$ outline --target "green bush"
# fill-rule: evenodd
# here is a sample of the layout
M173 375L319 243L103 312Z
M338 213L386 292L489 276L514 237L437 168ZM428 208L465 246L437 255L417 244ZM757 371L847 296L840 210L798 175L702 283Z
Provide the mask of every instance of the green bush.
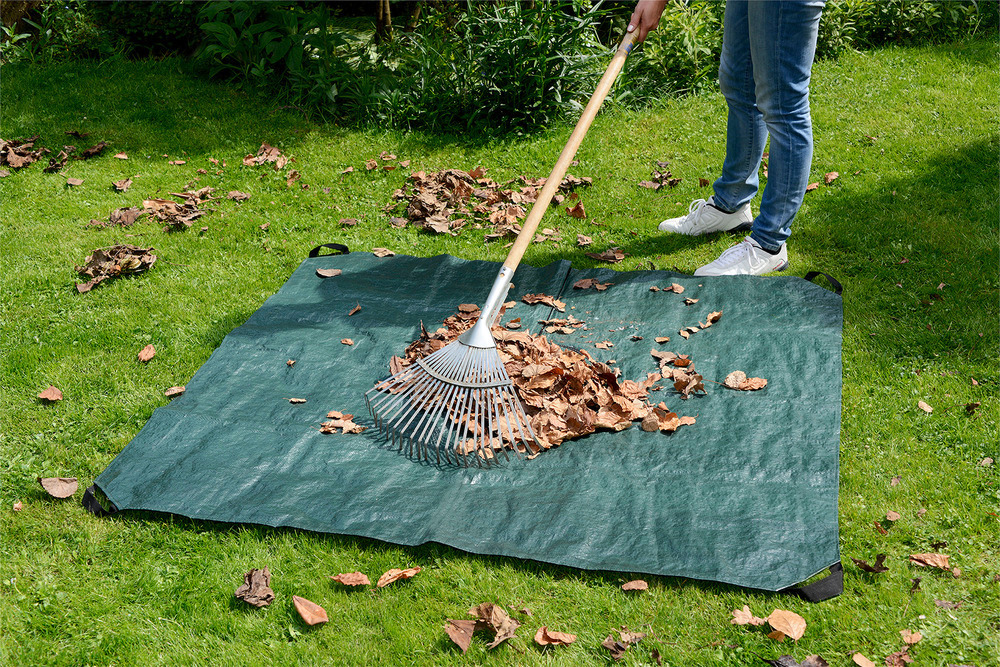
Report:
M87 4L79 0L68 0L57 2L49 0L29 12L23 19L24 31L16 34L13 29L3 28L3 44L0 59L5 63L24 61L31 62L49 62L61 59L87 57L99 54L101 44L100 33L87 11Z
M87 7L93 22L98 26L108 39L123 51L135 56L157 56L176 53L190 54L201 39L197 16L200 3L184 0L147 2L136 2L129 0L115 0L111 2L90 2Z

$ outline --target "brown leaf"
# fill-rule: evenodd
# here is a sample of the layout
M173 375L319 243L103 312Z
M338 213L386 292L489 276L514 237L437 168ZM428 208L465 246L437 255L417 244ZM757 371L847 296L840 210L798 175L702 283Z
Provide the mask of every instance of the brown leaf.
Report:
M139 362L148 362L155 356L156 352L155 348L153 344L148 344L138 353L137 357Z
M914 565L922 567L931 567L941 569L946 571L950 569L949 560L949 556L944 554L936 553L924 553L920 554L911 554L909 557L909 562Z
M541 646L555 645L556 646L567 646L576 641L576 635L549 630L546 626L543 626L536 631L534 638L535 642Z
M376 584L379 589L401 579L408 579L413 577L421 571L421 567L415 565L415 567L402 570L394 568L386 572L381 576Z
M107 143L104 141L100 141L99 143L89 148L82 151L80 155L80 159L88 159L92 157L96 156L102 152L107 147Z
M580 219L584 219L587 217L585 211L582 201L578 201L575 206L571 207L567 207L566 210L569 216Z
M286 365L289 367L295 366L296 360L290 359L286 361Z
M250 199L250 194L243 192L234 190L227 193L227 198L234 201L244 201Z
M78 480L74 476L73 478L36 478L41 485L52 497L61 499L70 497L78 490Z
M127 154L123 152L121 152L116 154L112 157L122 160L127 160L129 159Z
M699 187L703 187L701 188L707 187L711 184L709 180L704 178L699 178Z
M304 622L308 625L313 626L321 623L325 623L329 621L326 611L319 605L305 598L293 594L292 598L295 608Z
M752 614L748 605L744 605L742 609L733 610L732 613L733 617L730 622L736 625L746 625L761 626L765 623L767 619L757 617Z
M852 657L852 661L859 667L876 667L875 663L860 653L855 653Z
M346 174L351 173L355 170L353 166L349 166L340 172L342 174Z
M50 402L59 401L63 399L63 395L61 391L54 386L50 385L49 387L38 394L38 398Z
M602 643L602 647L606 648L610 653L613 660L617 661L621 659L626 651L631 645L636 644L645 637L645 633L635 633L619 630L620 639L616 641L610 633Z
M592 238L589 236L581 234L577 234L577 247L584 247L592 244Z
M666 336L659 336L654 338L654 341L659 344L662 344L670 341L670 337Z
M744 372L740 371L734 371L727 375L723 382L724 386L731 389L743 391L752 391L764 388L767 384L767 380L763 378L748 378Z
M693 305L699 301L699 299L691 298L690 299L689 297L684 299L684 304L687 305Z
M903 641L909 645L913 645L919 642L923 638L920 632L912 632L908 629L904 629L899 631Z
M344 218L339 221L341 225L345 227L349 227L356 226L359 222L359 220L354 218Z
M168 164L180 166L186 164L186 160L172 160L174 161L169 161Z
M859 568L866 572L873 573L879 573L887 571L889 568L885 567L883 563L886 560L887 554L877 554L874 565L869 565L866 561L854 558L851 559Z
M627 591L631 591L636 590L640 591L648 589L648 583L643 580L634 580L626 583L621 586L622 590Z
M774 630L766 635L767 637L782 643L786 637L784 633L778 630Z
M884 536L888 534L886 530L878 520L874 520L873 523L875 529L879 534Z
M181 395L185 392L186 386L174 386L165 390L164 395L169 398Z
M909 663L913 662L913 658L908 653L908 648L893 653L886 657L885 664L889 667L904 667Z
M316 269L316 275L321 278L327 278L334 277L338 276L342 274L342 269L334 268L329 269Z
M12 506L12 510L15 512L19 512L22 511L23 506L21 501L16 501Z
M527 304L532 305L540 303L552 307L561 312L565 312L566 303L552 296L541 293L536 294L526 294L522 297L522 301Z
M357 313L361 311L361 307L359 303L356 306L349 311L348 316L352 316Z
M349 346L353 346L354 342L351 338L345 338L340 340L340 342L345 345Z
M377 247L373 248L372 252L375 257L381 258L394 256L395 252L390 250L386 248Z
M894 522L897 521L901 518L901 514L895 511L890 510L886 514L886 520Z
M330 576L331 579L341 584L348 586L353 586L370 585L370 581L366 574L359 571L349 573L343 573Z
M128 191L132 184L132 178L127 178L122 180L116 181L113 183L113 187L120 192L124 192Z
M824 181L827 186L839 177L839 173L835 171L831 172L825 173Z
M493 640L488 646L489 650L494 648L504 641L514 636L521 623L509 616L505 610L498 605L491 603L483 603L470 609L469 613L475 616L496 633Z
M917 407L923 411L929 414L933 412L933 408L924 401L920 400L917 404Z
M890 486L894 487L900 484L901 480L901 476L896 475L891 478L890 482Z
M255 607L263 607L268 605L276 598L273 590L269 587L271 576L268 567L261 569L252 569L244 574L244 583L236 589L234 596Z
M475 632L485 627L485 624L478 620L458 619L448 619L445 626L445 630L449 637L461 650L463 654L468 650Z
M366 170L371 171L378 167L378 162L374 159L370 159L365 162L365 166Z
M78 186L84 183L83 179L71 177L66 179L66 184L69 186Z
M598 253L586 253L587 256L591 258L612 263L616 263L620 262L625 258L626 254L617 247L614 247Z
M301 398L288 398L289 403L294 404L303 404L307 402L307 399Z
M817 190L819 186L819 182L815 182L808 184L805 191L807 192L811 192Z
M800 639L803 635L807 625L805 619L793 612L779 609L774 609L766 620L771 627L794 640Z

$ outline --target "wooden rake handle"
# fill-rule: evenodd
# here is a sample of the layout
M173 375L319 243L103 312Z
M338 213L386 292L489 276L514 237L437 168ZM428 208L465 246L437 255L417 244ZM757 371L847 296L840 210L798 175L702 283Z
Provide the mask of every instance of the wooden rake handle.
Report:
M537 228L591 124L622 68L626 58L633 48L633 33L627 33L620 45L583 112L525 221L503 265L512 271L516 269L533 238Z

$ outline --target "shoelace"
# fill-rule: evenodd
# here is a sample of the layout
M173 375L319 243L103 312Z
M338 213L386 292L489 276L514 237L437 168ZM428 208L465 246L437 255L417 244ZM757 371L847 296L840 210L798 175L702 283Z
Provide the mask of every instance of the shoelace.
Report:
M728 267L738 263L749 253L752 246L749 240L745 239L738 244L724 251L715 262L721 266Z
M690 222L690 230L695 230L702 226L702 219L700 214L708 204L707 200L703 199L695 199L690 205L688 215Z

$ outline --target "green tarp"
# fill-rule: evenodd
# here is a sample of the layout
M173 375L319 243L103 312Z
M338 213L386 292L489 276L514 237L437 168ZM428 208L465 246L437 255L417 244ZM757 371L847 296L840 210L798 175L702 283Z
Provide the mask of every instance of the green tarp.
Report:
M800 278L697 278L659 271L574 270L568 262L517 269L512 298L539 291L565 300L568 312L587 322L591 341L611 341L615 347L601 351L577 336L553 335L560 344L584 347L601 360L613 359L625 379L642 379L657 366L650 352L655 336L671 336L660 348L691 356L703 377L720 381L733 369L769 379L762 391L738 392L707 382L707 394L685 400L668 388L650 397L698 421L671 434L643 432L637 424L622 432L599 432L527 459L485 469L442 467L417 462L387 446L373 427L358 435L324 435L317 430L329 410L353 413L362 425L371 425L363 394L388 372L388 359L417 337L421 320L431 331L461 303L482 301L500 265L445 256L376 258L366 252L310 258L244 325L231 332L187 385L186 393L157 411L95 482L119 509L152 510L208 520L251 523L369 537L406 546L436 541L474 553L510 556L581 568L679 576L775 591L800 582L839 561L837 511L842 309L840 296ZM560 315L547 307L518 303L503 320L520 317L530 331L538 331L537 320ZM677 331L721 309L720 322L685 339ZM572 284L585 276L615 283L607 291L573 290ZM649 289L674 282L686 287L683 295ZM342 275L325 279L316 276L317 268L341 268ZM684 297L699 299L686 307Z

